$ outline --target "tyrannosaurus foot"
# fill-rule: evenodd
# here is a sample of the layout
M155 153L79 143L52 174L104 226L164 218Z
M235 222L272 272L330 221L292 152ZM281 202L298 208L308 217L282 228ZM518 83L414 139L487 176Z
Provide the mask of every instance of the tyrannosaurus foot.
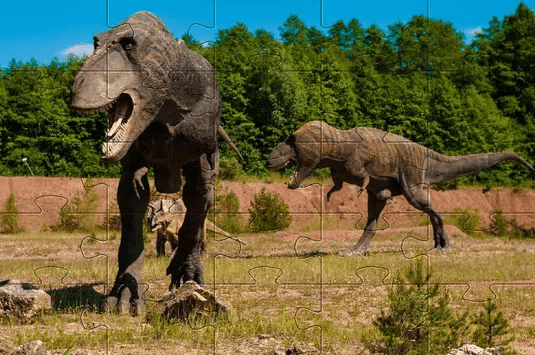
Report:
M451 246L447 245L449 246L439 247L441 246L435 247L428 252L430 253L435 253L448 252L452 250Z
M181 286L181 284L191 280L196 282L197 284L202 285L203 283L203 276L204 272L200 254L195 257L192 254L187 257L177 251L173 257L166 271L166 275L171 275L171 280L169 288L171 291Z
M120 314L130 314L134 316L138 316L142 312L144 308L142 300L138 299L136 300L124 299L120 299L114 296L110 296L106 298L101 306L101 312L116 312Z
M137 317L144 309L144 304L143 300L140 296L142 293L140 289L140 285L131 274L126 274L117 279L114 286L101 306L101 312L116 312L120 314L130 314Z
M369 255L369 251L367 249L363 248L346 248L348 249L343 249L338 252L338 255L341 256L367 256Z

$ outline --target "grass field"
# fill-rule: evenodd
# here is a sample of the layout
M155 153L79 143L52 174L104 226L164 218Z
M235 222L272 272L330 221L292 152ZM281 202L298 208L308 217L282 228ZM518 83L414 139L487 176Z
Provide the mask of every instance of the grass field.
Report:
M354 244L360 235L360 230L343 228L333 220L308 225L292 226L287 231L239 234L242 245L233 240L219 241L210 236L205 257L206 288L233 305L234 310L229 319L208 323L167 323L156 316L148 323L143 315L136 317L99 313L96 309L115 278L119 239L113 233L97 232L94 236L104 241L87 240L81 233L30 232L14 235L0 234L0 280L14 279L35 284L50 293L53 299L54 309L40 315L32 325L19 325L5 318L0 322L0 342L6 349L38 339L42 340L48 350L77 352L86 351L92 354L147 354L158 353L181 354L271 354L296 347L310 354L357 354L364 350L364 342L378 336L372 321L388 307L387 295L396 274L420 259L434 272L432 281L443 284L442 291L450 294L455 311L478 311L485 299L494 298L498 308L508 319L515 339L510 345L520 354L535 353L535 240L499 238L481 233L476 237L468 236L452 226L447 227L454 242L451 252L429 253L432 243L428 239L429 228L416 222L413 227L380 231L372 243L370 256L340 257L335 251ZM166 291L169 280L165 275L168 258L155 256L155 239L152 235L147 245L143 275L146 286L146 310L155 311L155 300Z

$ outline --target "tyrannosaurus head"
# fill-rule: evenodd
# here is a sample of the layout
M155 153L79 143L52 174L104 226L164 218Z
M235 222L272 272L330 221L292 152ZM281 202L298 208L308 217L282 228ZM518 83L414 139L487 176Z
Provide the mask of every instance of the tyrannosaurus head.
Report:
M295 189L299 187L303 180L307 177L319 166L321 159L321 128L315 120L304 125L285 139L269 156L267 160L268 168L272 170L280 170L291 165L295 165L295 170L291 175L288 184L288 188ZM319 126L320 130L317 129Z
M107 110L109 114L108 119L108 126L102 150L104 160L112 162L122 159L132 144L154 119L165 101L169 96L169 72L171 71L169 58L176 58L177 42L160 19L148 12L139 12L109 31L94 36L94 52L86 61L77 75L73 84L71 107L83 114Z

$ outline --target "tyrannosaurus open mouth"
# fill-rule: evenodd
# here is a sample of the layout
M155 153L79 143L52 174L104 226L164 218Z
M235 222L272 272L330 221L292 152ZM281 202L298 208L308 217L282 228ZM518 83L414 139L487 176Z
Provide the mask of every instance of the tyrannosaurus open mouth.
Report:
M102 149L103 155L103 159L113 156L124 146L122 145L132 143L127 141L128 123L132 115L135 105L132 96L126 93L122 93L118 98L116 98L109 110L108 121L108 127Z
M267 161L268 168L272 170L281 170L291 165L295 165L295 169L290 176L288 184L288 188L295 189L299 187L302 181L312 173L314 169L305 165L303 165L295 147L295 138L291 135L273 151L268 158Z
M103 145L102 150L103 155L101 159L108 160L119 160L114 156L125 148L129 147L132 142L129 138L129 123L135 108L135 103L134 96L125 91L117 97L109 102L101 106L92 108L84 108L74 107L80 114L85 115L96 112L108 111L108 123ZM124 153L119 155L124 155Z
M297 180L299 167L296 161L293 157L291 158L282 155L279 159L274 159L268 160L268 169L277 171L296 164L296 168L292 174L291 174L288 186L290 189L294 189L298 187L300 183Z
M296 164L295 159L292 158L282 157L282 159L279 158L278 160L272 159L273 160L268 160L268 169L276 171L281 170L291 165L295 165Z

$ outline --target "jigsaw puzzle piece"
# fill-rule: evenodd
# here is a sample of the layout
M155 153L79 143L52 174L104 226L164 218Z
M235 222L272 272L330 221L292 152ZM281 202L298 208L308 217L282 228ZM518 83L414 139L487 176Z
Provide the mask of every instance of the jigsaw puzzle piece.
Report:
M229 324L219 324L221 333L225 327L232 324L243 324L248 329L255 329L254 333L242 340L244 348L253 344L257 344L258 348L265 352L273 351L286 352L286 350L296 348L302 351L317 351L321 345L319 339L316 335L298 328L294 320L296 312L303 307L314 310L319 308L321 300L320 283L297 283L293 284L283 282L287 270L279 267L262 265L248 269L249 282L240 284L216 284L217 297L229 301L235 308ZM217 351L225 349L225 343L217 341ZM254 310L257 304L262 304L261 311ZM227 269L229 273L233 269Z
M39 92L41 96L42 95L61 95L65 88L70 88L72 85L72 72L70 73L65 70L60 71L56 68L41 67L36 70L39 74L39 76L35 82L35 90ZM43 135L46 132L43 126Z
M531 209L531 202L526 200L528 194L511 194L507 191L491 191L483 192L478 190L468 189L450 191L438 191L429 189L429 195L436 203L436 209L443 218L446 232L452 237L453 249L462 248L478 249L474 242L473 238L478 238L488 235L511 237L529 236L532 230L528 226L533 224L535 214L528 212L503 212L499 205L505 206L516 209ZM416 247L417 239L407 239L402 248L404 254L411 255L414 251L409 251L410 248L415 248L419 250L426 249L430 250L430 239L418 238L427 246ZM430 223L422 219L421 223ZM513 204L508 203L512 198ZM433 232L431 227L429 233ZM502 204L507 201L507 205ZM412 245L409 249L408 245Z
M469 312L473 332L476 330L485 332L487 341L489 329L493 332L490 336L495 345L505 341L504 345L507 350L513 349L520 354L530 354L535 347L535 342L532 335L533 327L529 321L533 308L530 301L535 290L535 283L531 280L519 280L508 282L481 280L474 280L464 284L446 284L442 285L448 294L451 306L459 312Z
M219 256L215 258L213 276L216 284L247 285L255 282L248 270L261 267L283 270L277 281L281 284L319 284L321 280L321 274L322 260L321 256L307 255L296 256L294 248L295 241L300 235L286 235L283 231L274 233L252 234L239 236L243 244L239 256L232 258ZM314 233L307 233L319 241L319 232Z
M127 83L135 81L145 82L152 73L148 71L132 65L125 52L138 40L134 27L128 23L122 23L112 28L107 32L94 35L94 52L76 74L72 89L72 98L71 107L76 107L76 111L89 113L103 110L119 99ZM82 101L80 96L89 91L96 97L90 103ZM114 114L117 113L118 118L130 116L127 112L113 110Z
M34 275L37 279L35 281L35 285L42 289L50 291L56 288L60 288L64 286L70 281L66 280L69 273L68 269L64 267L54 266L43 266L35 269L34 271Z
M271 95L268 90L248 90L243 93L243 100L247 102L246 115L252 117L255 122L254 127L247 128L247 133L251 135L264 135L266 132L261 132L263 127L271 126L275 125L281 127L283 134L289 133L293 122L283 113L288 109L284 105L285 99L297 95L293 92L288 92L284 89L297 73L291 71L291 67L285 62L281 48L275 45L271 49L270 44L266 44L266 47L260 52L249 55L246 71L241 75L249 75L257 87L280 87L281 89L277 95ZM234 102L238 99L235 97L236 73L232 72L224 72L218 71L218 79L221 86L231 88L231 91L226 92L222 88L223 102ZM237 124L241 124L239 117L236 123L231 123L227 126L231 129ZM297 98L292 104L298 106L300 103ZM248 137L244 137L238 140L243 142ZM232 97L226 96L232 93ZM225 116L221 118L225 121Z
M301 259L305 259L311 257L320 257L326 253L325 247L323 245L323 234L322 232L324 219L322 214L293 213L295 214L291 214L292 222L298 225L302 223L301 231L297 231L286 236L284 238L292 241L295 254L295 256Z
M46 291L51 297L52 307L55 311L62 312L73 312L77 313L83 310L87 310L97 312L100 304L104 298L102 291L104 290L104 286L101 282L85 283L72 282L73 278L69 273L68 268L57 266L43 266L35 269L34 273L38 281L34 282L36 286Z
M530 193L526 191L520 191L513 193L508 190L486 190L464 189L441 191L433 189L428 189L429 195L440 215L444 217L446 226L453 225L460 231L454 231L460 235L480 236L481 234L502 235L506 234L529 235L531 226L535 223L535 214L532 212L535 208L531 202Z
M523 237L528 238L534 234L534 228L528 227L535 225L535 212L527 198L530 194L525 191L514 194L514 201L512 205L495 203L499 208L494 208L488 219L492 220L486 231L490 231L497 236L503 236L513 238ZM490 193L489 199L491 204L494 204L493 199L500 195L506 195L505 191L495 191L495 193Z
M359 234L362 233L360 229L356 228L357 223L362 219L363 215L359 212L347 212L341 213L325 212L321 214L295 214L293 218L297 217L301 219L307 217L308 220L304 229L295 235L294 242L294 247L296 256L303 258L314 256L336 254L344 243L347 235L351 234L351 228Z
M360 189L352 184L342 187L341 191L334 195L333 200L325 203L325 211L323 215L324 235L329 239L328 235L333 228L338 226L342 227L341 229L350 231L347 236L352 232L358 237L366 227L368 218L374 218L375 222L375 226L370 225L369 228L371 232L373 227L375 231L390 228L391 222L384 216L396 215L400 212L402 213L410 208L407 202L402 199L397 199L389 200L380 204L381 209L377 210L377 205L376 201L368 197L368 192L361 193ZM393 220L397 224L406 222L409 223L409 219L397 218ZM371 207L374 208L374 214L370 216L367 209ZM337 240L340 237L333 235Z
M472 314L483 312L483 306L491 302L499 306L492 317L496 316L497 312L502 312L509 321L516 334L520 335L518 342L521 347L516 349L524 353L530 353L525 346L532 343L529 336L530 328L527 324L525 316L530 313L532 309L528 300L534 289L533 275L534 265L531 251L532 245L531 241L524 239L517 240L513 239L504 240L497 237L480 237L476 239L467 237L463 239L461 243L457 242L449 253L432 253L427 256L433 266L435 278L449 293L453 307L461 312L468 311ZM515 349L516 344L512 343Z
M78 336L82 337L85 330L80 323L81 317L86 310L96 311L99 303L102 299L102 295L97 290L101 285L97 284L75 283L70 282L71 279L68 268L57 266L44 266L38 267L34 270L34 276L31 284L25 284L24 288L35 286L49 294L52 308L43 313L48 316L54 315L55 319L54 326L54 330L46 326L41 326L35 329L35 332L25 332L27 336L45 339L44 344L49 349L58 349L58 344L51 340L45 340L56 338L55 331L67 336L60 343L59 350L78 354L78 351L84 349L84 345L81 345Z
M47 230L62 223L59 214L67 218L67 214L76 215L81 215L85 213L98 214L100 210L103 215L107 210L106 204L108 193L107 184L114 180L110 179L93 180L95 186L88 186L85 190L82 179L68 178L59 179L47 177L30 177L26 178L2 177L9 188L3 190L0 199L6 201L12 194L20 221L24 225L30 223L31 229L40 229ZM90 194L93 199L91 205L83 206ZM26 186L32 186L31 191ZM83 211L84 207L88 209Z
M374 319L382 315L385 316L384 311L388 307L387 296L398 285L394 277L401 269L393 273L389 267L363 266L355 270L358 281L353 283L322 284L322 301L319 309L311 309L301 308L294 317L298 328L310 332L316 332L321 340L322 350L326 352L354 354L366 353L365 332L369 332ZM405 312L413 314L421 312L425 313L427 309L412 309ZM335 340L341 337L348 340L342 343ZM427 265L426 258L421 258L422 264ZM396 263L388 263L387 266L391 266Z
M30 214L21 214L18 226L24 226L24 230L16 230L4 235L6 240L2 242L4 253L0 269L0 278L28 280L35 278L34 270L38 269L43 270L53 268L59 268L70 271L73 279L81 279L94 280L99 265L94 265L86 270L82 268L85 260L80 250L81 232L66 231L65 224L72 226L76 223L85 219L86 215L79 215L74 219L69 219L69 215L62 213L68 199L64 197L52 196L43 196L35 199L35 204L42 213ZM66 194L70 194L77 189L77 185L69 186L69 179L39 178L48 184L47 188L52 189L56 187ZM12 193L19 196L26 196L33 191L19 190L15 188ZM26 178L25 186L31 185ZM76 184L81 184L79 179Z
M346 285L363 284L362 270L366 271L368 267L374 270L387 270L393 274L406 267L411 260L418 259L428 256L424 252L416 253L408 256L395 250L392 252L387 251L377 252L373 252L368 256L356 255L350 256L340 255L328 255L323 257L322 269L323 271L323 285ZM396 241L383 240L385 236L389 239L390 235L394 235L397 239L399 229L395 228L389 235L385 233L382 236L379 232L377 236L377 243L380 239L385 244L391 244ZM376 276L377 279L386 280L388 275L384 275L380 277Z
M64 189L61 188L62 183L58 179L39 177L0 177L3 186L9 187L0 191L0 201L7 201L10 196L14 195L14 201L17 207L17 211L21 218L25 217L32 218L42 213L49 208L58 208L53 206L59 205L61 207L68 203L68 198L64 196ZM36 188L30 190L26 187L31 183ZM79 179L68 180L70 187L73 185L72 183ZM43 208L39 205L43 203ZM23 218L23 223L27 222ZM44 196L48 199L43 200Z
M212 30L216 29L216 11L215 0L209 0L201 3L181 5L181 11L186 11L181 18L181 22L192 24L182 36L187 41L186 45L192 50L197 51L210 46L211 41L198 42L197 36L206 37L199 28ZM159 63L148 66L146 70L133 70L132 74L139 77L143 87L162 93L177 85L173 83L177 77L191 77L192 72L191 68L180 69L167 66L168 60L163 63ZM198 92L188 93L183 98L185 111L181 114L191 114L195 116L200 116L204 113L192 110L200 98L211 100L217 100L217 85L215 81L209 90L197 85ZM116 29L109 24L122 22L133 13L142 10L149 10L144 3L132 2L127 7L121 6L115 7L112 3L107 14L107 26L112 30ZM162 17L163 26L167 26L167 30L161 31L158 40L157 52L164 52L169 51L169 40L174 41L175 37L171 38L165 35L175 27L174 19ZM129 19L126 23L118 25L117 27L129 25L133 34L132 38L136 41L135 44L147 44L143 39L148 36L154 37L154 33L147 33L145 28L133 19ZM195 68L195 72L204 76L214 74L211 69ZM215 50L212 55L208 50L204 50L205 57L215 64ZM166 67L164 71L154 70L158 67ZM156 56L151 57L155 62L160 58ZM156 25L162 27L161 23ZM191 7L191 11L186 10Z
M314 185L294 190L287 190L286 186L278 184L268 185L251 183L223 185L221 192L216 198L216 208L215 221L221 220L222 225L234 226L239 227L236 234L241 242L241 250L237 258L216 258L215 265L217 271L215 275L216 283L250 283L250 278L247 272L251 266L250 262L257 266L262 265L276 267L286 270L285 264L288 257L299 271L284 274L280 282L301 282L312 281L319 282L321 258L309 258L305 255L296 255L295 243L304 235L316 242L321 240L320 233L321 185ZM229 201L239 202L235 209L237 213L228 209ZM240 272L228 274L223 272L227 267L233 269L239 268ZM294 194L296 198L281 198L280 193ZM286 213L280 201L287 201L288 207ZM237 196L242 196L241 200L237 201ZM305 272L306 268L315 272ZM218 209L224 213L218 214ZM304 212L313 210L317 212Z
M103 291L101 295L101 300L104 300L110 291L110 285L113 285L114 275L117 275L118 269L117 251L119 248L120 240L119 231L107 230L102 233L94 233L82 239L79 247L82 255L89 265L86 269L86 274L79 277L97 280L97 283L103 285ZM150 257L154 254L149 251L146 256L147 260L143 267L143 272L149 279L154 276L152 273L156 265L160 265L161 261ZM149 293L150 284L143 281L140 285L140 297L145 301L150 300ZM120 313L127 314L130 308L130 304L122 304L118 306ZM148 242L149 238L147 236L147 247L153 242ZM165 266L167 266L168 261L164 259ZM161 269L166 268L162 265Z

